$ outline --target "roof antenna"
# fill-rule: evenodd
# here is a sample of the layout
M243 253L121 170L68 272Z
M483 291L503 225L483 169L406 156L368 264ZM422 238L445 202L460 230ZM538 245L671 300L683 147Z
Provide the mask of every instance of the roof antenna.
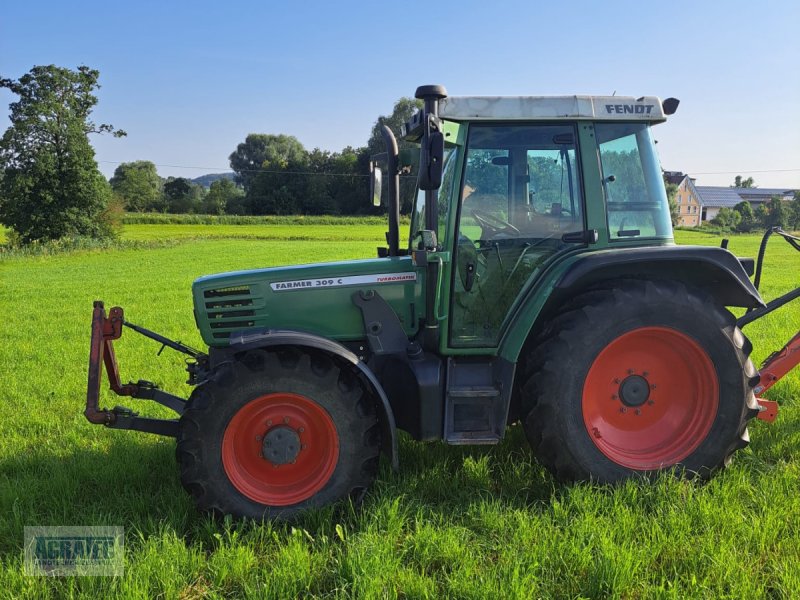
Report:
M613 94L612 92L612 97L616 95L616 90L614 90Z

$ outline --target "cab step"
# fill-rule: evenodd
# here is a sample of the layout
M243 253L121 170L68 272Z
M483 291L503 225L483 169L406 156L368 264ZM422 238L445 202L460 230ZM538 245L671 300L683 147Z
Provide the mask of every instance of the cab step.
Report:
M447 369L447 388L445 408L445 440L450 444L496 444L502 439L506 425L510 387L507 383L512 380L503 370L513 369L513 365L495 357L487 358L480 358L449 358Z

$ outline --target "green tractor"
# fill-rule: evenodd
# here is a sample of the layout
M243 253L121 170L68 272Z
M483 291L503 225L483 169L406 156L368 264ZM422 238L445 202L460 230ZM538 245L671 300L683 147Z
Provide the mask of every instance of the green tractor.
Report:
M389 213L387 245L372 259L260 269L205 276L193 282L194 317L208 351L199 351L126 321L118 306L107 315L102 302L95 302L86 413L91 423L176 437L181 481L200 509L244 517L282 519L347 498L360 499L376 477L381 452L398 468L398 428L420 441L444 440L447 444L497 444L510 424L520 422L537 457L558 479L611 482L668 471L705 478L728 463L732 453L748 443L747 423L752 417L774 418L775 404L755 398L760 373L748 358L751 346L726 306L748 307L750 321L770 311L749 279L755 261L737 258L724 248L676 246L651 128L676 111L678 100L649 97L448 97L443 86L429 85L416 89L425 106L404 126L403 139L420 145L414 158L399 152L394 134L384 126L386 150L372 162L373 201L379 203L385 186ZM188 356L189 383L196 387L187 401L146 382L121 384L113 346L124 325ZM172 420L143 417L126 408L100 409L99 396L103 363L114 393L160 402L180 417ZM399 246L399 176L415 162L419 180L406 249Z

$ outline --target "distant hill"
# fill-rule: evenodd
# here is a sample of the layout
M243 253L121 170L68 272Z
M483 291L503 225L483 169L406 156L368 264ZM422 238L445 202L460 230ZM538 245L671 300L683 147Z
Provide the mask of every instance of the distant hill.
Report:
M212 182L222 179L229 179L233 180L236 174L232 172L227 172L223 173L208 174L197 177L191 180L192 182L205 188L209 188Z

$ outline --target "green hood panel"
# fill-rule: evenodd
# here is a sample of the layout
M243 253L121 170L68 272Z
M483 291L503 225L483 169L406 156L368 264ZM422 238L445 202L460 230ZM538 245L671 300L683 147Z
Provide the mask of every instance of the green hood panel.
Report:
M365 339L365 333L360 310L352 303L351 295L360 290L375 290L392 306L410 337L417 332L419 316L424 314L424 270L415 270L410 257L394 257L279 267L226 273L201 277L194 281L192 288L196 322L204 341L210 346L226 346L231 332L256 327L305 331L341 341Z

